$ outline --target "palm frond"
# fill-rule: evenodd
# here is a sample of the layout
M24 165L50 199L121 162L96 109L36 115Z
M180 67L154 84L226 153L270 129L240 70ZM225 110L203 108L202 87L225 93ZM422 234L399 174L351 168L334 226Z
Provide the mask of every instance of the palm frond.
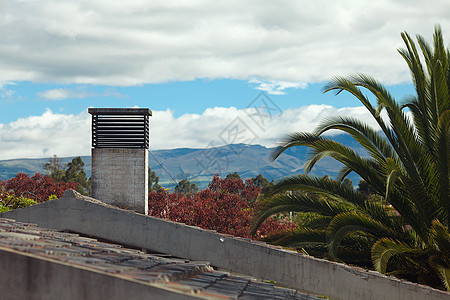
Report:
M447 263L446 267L450 267L450 234L447 227L446 227L438 220L434 220L432 226L431 235L434 241L437 248L442 254L442 259L446 260L448 262Z
M339 182L342 182L353 170L350 168L344 165L338 172L336 176L336 180Z
M450 145L450 110L447 110L441 114L438 122L437 131L436 150L434 154L435 156L437 172L438 176L437 175L439 185L437 189L438 201L443 210L439 219L447 226L450 226L450 210L449 187L449 179L450 157L449 153Z
M313 176L305 175L298 175L285 178L276 183L265 195L267 197L288 191L302 191L324 196L340 202L345 201L346 203L356 205L361 207L365 207L365 200L364 196L358 193L352 188L346 186L339 182Z
M444 285L448 292L449 290L450 292L450 268L447 267L447 268L440 266L438 267L437 268L438 272Z
M287 247L294 248L315 247L320 245L324 248L326 244L326 240L327 230L322 230L303 228L281 235L265 237L263 241L269 242L276 245Z
M385 189L385 182L383 179L383 175L381 171L380 166L375 160L368 158L362 157L348 147L343 146L339 143L332 141L324 141L316 142L310 146L311 150L311 157L305 165L305 171L308 171L313 168L317 161L326 156L328 156L340 162L346 167L359 175L366 181L371 183L372 187L376 189L378 193L382 194Z
M404 243L393 239L387 238L382 238L373 245L371 253L372 253L372 259L375 269L379 272L385 274L388 267L389 261L393 256L398 255L404 253L415 253L420 252L421 249L415 249Z
M397 178L401 177L401 174L398 169L396 164L388 158L387 160L386 167L387 180L386 181L386 189L385 196L386 202L389 202L390 198L390 193L393 188L394 190L395 183L397 179Z
M350 209L349 205L320 198L312 198L305 195L284 195L275 195L266 199L262 202L254 217L250 232L254 234L259 227L265 220L271 216L279 213L298 212L314 212L326 216L335 216L335 215Z
M399 234L401 234L404 240L412 240L409 234L404 229L403 223L399 219L398 217L394 215L392 211L388 212L386 208L378 203L374 203L370 201L366 201L365 206L365 210L361 210L372 219L381 223L395 231Z
M292 147L297 146L307 146L312 142L321 139L321 138L314 134L302 132L294 132L296 133L289 134L285 136L282 140L280 144L272 153L270 159L274 160L286 150Z
M396 238L401 236L403 234L397 232L393 229L388 227L388 224L384 224L364 214L355 212L347 211L349 212L344 212L334 217L330 224L329 251L331 255L335 256L337 247L342 239L349 234L359 231L364 232L378 238L386 237L391 237Z
M336 91L336 95L342 92L342 91L346 91L350 93L356 97L366 108L372 115L375 115L375 110L369 100L362 92L351 80L344 77L339 77L337 76L331 80L325 85L323 89L322 89L324 94L330 91Z
M375 130L359 120L347 117L338 116L326 119L316 128L315 134L320 135L330 130L335 129L343 131L349 134L376 160L381 163L388 157L392 158L396 158L397 156L390 145L386 142L386 138L380 134L380 132Z

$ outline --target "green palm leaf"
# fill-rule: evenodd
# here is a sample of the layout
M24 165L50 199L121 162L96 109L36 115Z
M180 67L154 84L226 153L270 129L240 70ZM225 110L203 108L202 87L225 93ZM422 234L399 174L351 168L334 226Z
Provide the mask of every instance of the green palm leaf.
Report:
M381 238L386 236L394 238L405 237L404 232L398 232L386 225L388 225L374 219L369 216L360 213L352 212L343 212L333 218L329 227L331 231L329 239L329 251L332 256L335 256L337 248L342 239L348 235L348 234L360 231L370 235L376 238Z
M283 235L273 236L268 237L264 239L264 241L273 243L273 244L287 247L296 248L310 248L320 246L324 248L326 247L326 239L327 231L323 230L304 228L302 228L297 230Z
M253 223L251 227L251 234L254 234L259 227L266 219L275 214L293 212L315 212L324 216L333 216L349 209L349 205L331 201L320 198L312 198L305 195L276 195L269 198L260 203L260 209L256 212Z
M401 254L409 253L416 253L421 251L421 249L417 249L411 248L408 244L389 238L382 238L373 245L372 250L372 260L374 264L375 269L379 272L385 274L390 260L393 256Z
M340 130L349 134L375 159L382 164L387 157L396 158L397 156L390 145L386 141L384 136L383 136L377 131L358 120L353 118L337 116L337 117L327 119L316 128L316 134L319 135L323 134L332 129Z

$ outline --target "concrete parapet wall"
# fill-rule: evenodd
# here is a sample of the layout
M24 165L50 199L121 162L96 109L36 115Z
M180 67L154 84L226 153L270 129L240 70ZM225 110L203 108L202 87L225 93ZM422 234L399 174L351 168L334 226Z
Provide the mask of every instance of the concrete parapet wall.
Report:
M148 214L148 149L97 148L92 148L92 193L93 197L107 203L130 209L144 214Z
M296 252L245 239L220 234L196 227L159 219L116 208L98 201L84 197L73 191L65 191L64 197L26 208L1 214L1 217L10 218L23 222L36 223L40 226L60 230L69 230L133 246L152 250L194 260L208 260L212 265L231 271L277 282L290 287L328 296L332 299L397 300L450 299L449 293L389 277L373 272L303 255Z

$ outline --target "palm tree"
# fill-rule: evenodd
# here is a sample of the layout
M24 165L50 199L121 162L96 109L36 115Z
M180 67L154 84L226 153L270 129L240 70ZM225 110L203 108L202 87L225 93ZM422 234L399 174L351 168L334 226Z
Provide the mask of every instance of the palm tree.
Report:
M330 156L343 164L336 181L304 175L295 176L280 181L264 196L254 220L253 231L269 216L282 212L313 212L316 217L313 226L307 226L284 236L271 237L271 241L280 245L321 251L326 250L331 257L352 263L367 265L367 257L377 271L442 288L449 288L450 277L449 192L449 174L450 76L450 52L445 48L440 27L436 25L432 48L421 36L417 36L418 48L411 37L405 32L401 34L407 48L398 51L406 61L411 72L416 94L405 99L403 104L399 104L382 84L370 76L359 74L347 78L337 77L325 86L325 91L350 92L365 106L380 128L375 130L356 118L338 116L323 121L313 133L298 132L288 135L273 155L274 160L287 149L296 146L308 146L311 154L304 171L309 172L320 159ZM342 182L350 172L356 172L382 197L388 205L373 202ZM333 129L351 135L367 152L363 155L323 135ZM285 191L301 191L291 195Z

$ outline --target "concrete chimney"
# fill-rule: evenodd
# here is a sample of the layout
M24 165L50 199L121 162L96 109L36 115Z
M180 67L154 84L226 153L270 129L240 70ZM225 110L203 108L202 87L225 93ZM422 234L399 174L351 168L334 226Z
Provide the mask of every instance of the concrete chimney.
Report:
M148 159L149 137L149 118L152 114L151 110L142 108L89 108L88 112L92 115L92 144L91 155L92 161L91 165L92 197L107 203L142 213L148 214Z

